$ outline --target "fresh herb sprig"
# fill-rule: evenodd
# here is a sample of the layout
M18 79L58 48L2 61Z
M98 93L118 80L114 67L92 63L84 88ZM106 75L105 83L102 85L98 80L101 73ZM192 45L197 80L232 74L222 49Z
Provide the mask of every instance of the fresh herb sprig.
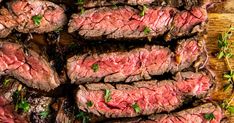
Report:
M140 11L140 16L144 16L145 14L145 10L146 12L147 8L144 4L142 7L141 13Z
M79 111L78 115L77 113L75 117L78 119L82 121L82 123L87 123L91 120L89 116L87 116L89 115L81 111Z
M213 113L207 113L203 115L205 116L204 117L205 119L210 121L211 120L215 119L215 117Z
M227 66L229 70L223 77L226 79L227 79L227 84L224 85L223 88L224 91L231 89L229 88L233 89L234 85L234 71L231 66L230 62L230 58L234 57L233 56L232 51L232 43L229 42L229 40L232 35L232 31L234 31L234 27L230 27L227 31L221 34L219 34L218 40L218 44L219 52L217 56L218 59L224 59ZM228 99L224 100L222 104L221 103L221 107L225 109L225 110L231 114L234 114L234 106L232 105L231 104L234 99L234 94L232 94L232 96Z
M14 101L15 107L15 111L19 111L18 110L25 112L28 112L30 108L30 104L29 103L25 98L23 93L24 93L21 88L17 88L19 89L17 90L13 93L12 97Z
M111 91L107 89L106 88L104 98L105 102L110 102L111 98L112 100L111 95Z

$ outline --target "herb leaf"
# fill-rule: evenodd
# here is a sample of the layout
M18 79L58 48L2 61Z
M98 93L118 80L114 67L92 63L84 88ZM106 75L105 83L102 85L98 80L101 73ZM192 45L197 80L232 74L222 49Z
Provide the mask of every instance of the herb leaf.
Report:
M35 25L38 26L40 25L42 17L41 15L36 15L32 17L33 20Z
M211 120L215 119L215 117L213 113L206 113L208 114L204 114L204 118L207 120Z
M89 101L85 104L89 107L92 107L93 106L93 102L91 101Z
M227 110L231 113L229 114L234 114L234 106L230 106L228 108L227 106Z
M9 82L10 84L10 79L4 79L3 85L6 86L8 86Z
M82 123L89 123L87 122L91 120L87 114L81 111L75 116L75 117L80 120L82 120Z
M84 0L77 0L77 4L80 5L84 4Z
M141 12L140 11L140 16L144 16L145 14L145 12L147 8L144 4Z
M85 11L86 10L82 7L81 6L80 13L81 14L83 14Z
M144 31L143 31L145 35L149 34L151 30L150 29L149 27L145 27Z
M40 115L43 119L48 118L46 117L50 114L49 113L48 111L42 111L41 113L40 111Z
M23 110L24 112L28 112L30 108L30 106L28 102L26 102L28 101L24 99L20 101L18 105L18 108Z
M107 89L105 91L105 97L104 95L105 102L110 102L111 98L112 99L110 95L111 95L111 91Z
M91 68L92 68L94 72L97 72L99 68L99 65L95 63L96 64L93 64Z
M133 107L135 111L137 113L139 113L141 110L138 104L136 103L132 105L132 109Z

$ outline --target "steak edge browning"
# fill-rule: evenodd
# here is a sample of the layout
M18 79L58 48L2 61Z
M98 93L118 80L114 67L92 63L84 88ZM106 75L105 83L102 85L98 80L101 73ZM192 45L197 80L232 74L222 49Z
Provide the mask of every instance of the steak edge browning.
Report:
M72 32L77 31L79 35L87 39L132 39L140 39L150 37L157 37L166 34L165 39L170 40L173 38L181 37L186 35L190 35L195 33L203 31L203 27L207 20L207 13L206 9L199 7L193 7L189 10L178 11L177 9L170 7L161 7L149 8L145 10L144 16L140 16L140 11L128 6L123 7L111 8L104 7L96 9L91 9L86 11L82 14L73 14L69 24L68 32ZM148 31L147 33L145 32L146 28Z
M199 43L204 41L198 41L198 39L193 38L184 40L179 43L174 54L169 48L164 47L155 45L151 46L147 45L142 48L136 48L129 51L119 52L101 53L103 54L91 53L93 54L87 53L83 54L74 56L68 59L67 64L67 72L68 76L71 80L71 82L79 84L87 82L96 82L100 81L104 78L104 82L122 82L120 81L129 82L151 79L151 76L156 75L160 75L166 72L170 72L174 73L182 70L189 67L191 65L198 59L199 59L202 54L204 54L203 50L204 46ZM97 68L92 68L96 65Z
M190 122L203 123L220 123L223 117L223 115L222 111L220 107L211 103L207 103L200 106L193 108L170 114L161 114L153 115L148 118L151 120L144 121L140 123L166 123L170 122L177 123L186 123ZM206 114L211 114L211 113L213 114L215 118L210 120L205 119L204 116Z
M57 73L53 70L47 61L41 56L35 52L31 50L28 50L25 54L24 49L21 45L15 43L5 42L1 40L0 45L0 74L3 75L10 75L18 79L25 84L30 87L31 87L43 90L48 91L57 87L60 85L60 81L59 81Z
M15 29L20 32L25 33L41 33L50 32L60 28L64 25L65 25L67 20L64 9L61 7L53 3L48 1L34 0L15 0L8 3L8 10L5 8L0 9L0 38L4 38L5 37L11 33L12 29Z
M199 73L185 72L183 73L178 73L175 78L175 80L164 80L159 82L155 80L149 81L136 82L131 85L121 84L117 84L113 86L109 84L88 84L84 86L80 85L80 90L78 90L76 97L78 106L81 110L90 112L95 114L99 116L103 115L106 117L133 117L141 115L149 115L154 113L165 112L169 112L177 108L183 104L183 100L188 96L195 96L199 97L203 96L208 93L209 90L212 85L212 81L210 76L202 72ZM107 88L110 92L109 97L111 98L107 103L105 100L105 91ZM133 107L134 103L138 105L141 111L136 112ZM88 104L91 102L92 105Z
M208 4L216 2L220 2L220 0L85 0L82 6L88 8L98 7L105 6L112 6L118 4L138 5L151 5L149 4L156 6L162 6L166 5L178 8L184 7L183 8L189 9L193 6L204 6Z

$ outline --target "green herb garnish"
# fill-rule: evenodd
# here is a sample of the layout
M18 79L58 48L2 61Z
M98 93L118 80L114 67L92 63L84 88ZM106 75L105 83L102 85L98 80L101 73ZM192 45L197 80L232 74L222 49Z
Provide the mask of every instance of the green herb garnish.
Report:
M77 4L80 5L84 4L84 0L77 0Z
M145 14L145 12L147 8L144 4L141 12L140 11L140 16L144 16Z
M93 64L91 68L92 68L94 72L97 72L99 68L99 65L97 64Z
M83 123L88 123L90 120L89 116L85 113L81 111L76 115L75 116L76 118L83 121L81 122Z
M149 27L145 27L144 29L144 33L145 35L149 34L151 30L150 29Z
M206 113L208 114L204 114L204 118L207 120L211 120L215 119L215 117L213 113Z
M81 14L83 14L85 11L86 10L82 7L81 6L80 13Z
M38 26L40 25L42 17L41 15L36 15L32 17L33 20L35 25Z
M9 82L10 84L10 79L4 79L3 85L6 86L8 86Z
M28 112L30 108L30 105L26 99L24 98L22 93L24 93L20 90L16 90L13 94L12 96L14 104L15 104L15 111L16 111L20 110L24 112Z
M40 111L40 116L44 119L48 117L49 113L49 111L42 111L41 113Z
M218 44L219 52L217 56L218 59L224 59L227 66L229 70L223 77L227 80L227 83L223 86L223 90L225 91L234 88L234 72L232 68L231 64L229 60L233 57L232 50L232 44L229 40L232 35L232 31L234 30L234 27L230 27L227 31L221 34L219 34L218 40ZM234 98L234 97L233 93L232 96L229 98L223 101L221 105L222 108L226 110L224 111L227 112L232 115L234 112L234 106L232 105L231 104Z
M135 111L137 113L139 113L141 110L138 104L136 103L132 105L132 109L133 107Z
M89 107L92 107L93 106L93 102L91 101L89 101L85 104Z
M105 97L104 95L105 102L110 102L111 98L110 94L111 96L111 91L107 89L105 91Z

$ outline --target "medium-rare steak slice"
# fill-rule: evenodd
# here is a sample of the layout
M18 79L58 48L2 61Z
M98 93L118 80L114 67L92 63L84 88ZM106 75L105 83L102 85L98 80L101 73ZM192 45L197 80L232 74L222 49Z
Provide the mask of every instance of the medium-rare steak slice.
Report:
M3 38L10 34L13 28L16 27L17 24L16 23L9 11L5 8L3 7L1 7L0 12L0 38Z
M193 6L202 6L208 4L212 2L220 2L220 0L85 0L82 2L77 4L81 4L83 7L90 8L104 6L112 6L118 4L138 5L149 5L151 4L155 6L161 6L166 5L179 8L183 7L184 8L188 9L192 7Z
M0 75L10 75L18 79L25 84L30 87L31 87L48 91L55 88L59 86L60 82L57 74L51 67L49 63L41 56L37 53L36 52L29 49L28 49L26 53L24 49L21 45L14 43L6 42L1 40L0 43Z
M104 82L118 82L122 81L129 82L141 80L145 80L149 79L154 75L160 75L166 72L172 72L172 73L183 70L183 69L187 68L195 62L200 56L204 54L203 51L203 47L197 39L193 38L184 40L179 43L174 54L169 48L155 45L150 45L152 46L146 45L145 47L137 48L133 49L129 51L121 51L102 53L101 54L95 53L90 53L90 52L80 55L76 55L68 59L67 64L67 73L69 78L70 78L72 83L80 84L86 82L97 82L104 79Z
M203 96L207 93L210 88L212 84L212 80L211 76L207 75L208 74L202 72L198 73L188 72L178 73L175 78L175 80L167 80L159 81L155 80L149 81L136 82L131 85L121 84L117 84L113 86L109 84L88 84L84 86L80 85L80 90L78 90L76 97L77 104L80 109L86 111L93 113L99 116L103 115L106 117L133 117L141 115L149 115L154 113L165 112L169 112L177 108L183 104L183 100L188 96L196 96L198 97Z
M170 39L193 34L204 30L202 28L207 19L207 12L205 8L199 7L193 7L189 10L180 11L174 8L170 7L161 7L149 8L144 11L144 16L140 16L140 11L128 6L123 7L115 7L117 8L106 7L91 9L86 11L82 14L73 14L69 24L68 32L72 32L77 31L79 35L87 39L132 39L136 39L150 37L157 37L163 35L167 33L166 40L170 40Z
M211 103L207 103L200 106L197 106L197 107L185 110L183 110L179 112L168 114L156 114L149 117L150 120L144 121L140 123L220 123L223 117L223 114L221 108L216 105L215 105ZM205 119L205 115L212 115L215 117L212 119Z
M27 33L35 32L36 33L41 33L53 31L63 26L66 22L66 16L63 8L53 3L48 1L34 0L15 0L13 1L8 3L8 7L10 11L11 11L14 18L17 23L17 27L15 29L20 32Z

